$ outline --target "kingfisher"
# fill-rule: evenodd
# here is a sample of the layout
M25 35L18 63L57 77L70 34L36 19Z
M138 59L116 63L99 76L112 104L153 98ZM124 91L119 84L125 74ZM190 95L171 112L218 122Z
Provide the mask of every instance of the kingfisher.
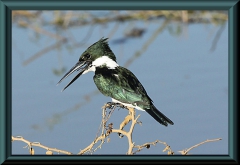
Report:
M154 106L152 99L148 95L146 91L143 86L134 74L129 70L121 66L117 62L116 57L113 52L110 48L108 42L108 38L101 38L100 40L93 44L84 51L80 57L77 63L65 74L57 84L61 83L63 80L76 71L78 72L76 76L64 87L62 91L63 91L82 75L87 73L91 71L95 72L93 79L99 91L104 95L112 98L112 105L118 104L129 107L144 111L151 115L156 121L165 126L169 124L173 125L174 123Z

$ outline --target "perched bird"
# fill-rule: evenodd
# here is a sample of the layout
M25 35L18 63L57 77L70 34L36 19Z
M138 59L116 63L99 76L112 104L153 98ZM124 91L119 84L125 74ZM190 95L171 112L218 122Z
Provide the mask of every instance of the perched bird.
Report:
M169 124L173 125L174 123L162 113L154 106L153 102L142 85L134 74L129 70L125 68L118 65L114 54L108 45L107 38L101 38L101 39L89 47L87 49L85 52L83 52L78 61L63 77L58 83L59 84L64 79L73 73L73 72L78 71L78 73L66 86L62 91L64 90L83 74L84 74L90 71L96 72L93 78L96 85L99 90L103 95L108 96L112 98L112 103L121 104L128 107L132 107L141 110L145 111L153 117L157 121L161 124L166 126Z

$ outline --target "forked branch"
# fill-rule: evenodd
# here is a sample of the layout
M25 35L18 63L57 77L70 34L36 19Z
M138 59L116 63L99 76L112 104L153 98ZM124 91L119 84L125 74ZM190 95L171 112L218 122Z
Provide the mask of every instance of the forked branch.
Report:
M165 147L163 151L164 152L168 151L168 155L174 155L174 153L168 144L159 140L157 140L153 142L147 142L141 145L135 145L132 139L133 130L134 130L136 124L141 124L141 122L137 120L139 119L140 115L139 114L136 118L134 108L126 107L122 105L116 104L112 104L106 103L102 108L102 120L97 134L95 139L85 148L81 150L78 154L78 155L82 155L88 153L93 154L97 149L101 149L102 145L106 142L105 141L109 142L111 133L117 133L121 139L124 135L128 140L128 150L126 154L128 155L132 155L137 153L141 151L145 148L149 149L151 146L155 146L158 143L163 144ZM25 148L28 147L30 155L34 155L34 151L33 146L36 147L40 147L46 149L46 154L48 155L52 155L54 151L55 152L69 155L73 154L70 152L54 148L51 148L43 145L38 142L31 142L25 139L21 136L12 137L12 142L15 141L21 141L28 144ZM107 124L107 123L114 111L117 106L128 110L128 114L120 125L118 129L114 129L113 126L115 124L111 123ZM212 142L221 140L221 138L216 139L208 140L207 140L193 146L187 149L180 151L179 152L183 155L188 155L190 150L208 142ZM125 126L131 122L129 121L132 121L130 127L128 131L124 130ZM99 141L100 143L98 146L94 148L94 147ZM110 110L107 114L107 109L111 109ZM133 149L137 149L134 152Z

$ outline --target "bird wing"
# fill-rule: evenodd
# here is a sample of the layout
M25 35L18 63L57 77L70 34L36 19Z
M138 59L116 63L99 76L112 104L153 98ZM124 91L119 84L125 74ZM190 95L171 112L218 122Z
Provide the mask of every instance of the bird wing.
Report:
M124 103L128 103L130 104L135 103L143 105L150 105L151 100L147 94L146 90L144 88L137 78L132 72L125 68L120 66L118 67L110 70L108 69L104 70L105 68L101 68L96 70L94 78L94 81L100 91L104 94ZM100 73L102 74L98 74L98 71Z

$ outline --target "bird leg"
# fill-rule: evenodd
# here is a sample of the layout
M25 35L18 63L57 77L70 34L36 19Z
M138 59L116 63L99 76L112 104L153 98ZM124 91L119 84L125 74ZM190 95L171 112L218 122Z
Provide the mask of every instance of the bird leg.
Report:
M117 103L111 102L107 102L107 104L106 104L108 108L112 109L115 105Z

